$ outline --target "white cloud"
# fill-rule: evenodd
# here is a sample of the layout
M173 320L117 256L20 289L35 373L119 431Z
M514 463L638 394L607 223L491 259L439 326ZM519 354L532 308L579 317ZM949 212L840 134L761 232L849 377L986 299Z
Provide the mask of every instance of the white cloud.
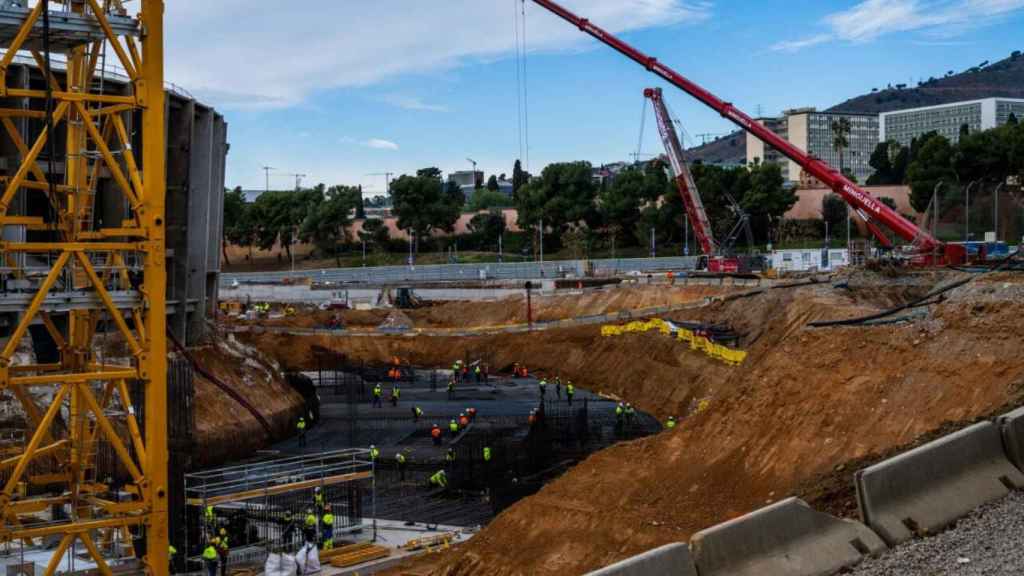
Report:
M513 9L517 2L490 0L389 0L381 3L356 0L326 0L286 3L275 0L177 0L166 3L167 78L221 107L246 108L281 108L300 104L317 91L370 85L402 74L436 74L472 61L505 57L513 53ZM687 0L566 0L566 5L613 32L702 21L710 17L710 3ZM527 38L530 51L575 48L588 44L583 33L530 2L526 2Z
M775 51L794 52L819 44L832 40L832 36L828 34L819 34L800 40L786 41L782 41L772 45L771 50Z
M382 97L382 101L396 107L408 110L436 112L448 112L448 106L427 103L417 97L414 97L392 94Z
M793 52L826 42L835 40L857 43L869 42L883 35L897 33L920 32L932 37L951 38L974 29L992 24L1007 16L1024 8L1024 0L864 0L852 8L826 16L822 22L827 31L802 40L777 42L771 50Z
M398 151L399 147L397 143L388 140L376 138L372 138L362 143L363 146L374 149Z

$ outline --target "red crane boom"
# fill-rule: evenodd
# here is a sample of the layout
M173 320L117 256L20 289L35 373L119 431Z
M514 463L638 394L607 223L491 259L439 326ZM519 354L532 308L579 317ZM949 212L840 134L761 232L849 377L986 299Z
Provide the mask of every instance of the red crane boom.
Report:
M644 91L645 97L651 100L654 109L660 135L666 150L676 184L682 197L683 203L696 238L704 253L710 257L717 255L718 249L709 221L696 185L683 155L683 149L673 126L666 106L662 98L661 88L649 88Z
M577 15L551 0L532 0L537 4L577 27L582 31L616 50L700 101L798 164L808 173L836 192L867 221L876 218L900 237L916 246L921 254L921 262L961 263L966 252L963 246L944 244L889 207L874 198L825 162L810 155L779 136L738 109L729 102L725 102L656 59L641 52L588 20Z

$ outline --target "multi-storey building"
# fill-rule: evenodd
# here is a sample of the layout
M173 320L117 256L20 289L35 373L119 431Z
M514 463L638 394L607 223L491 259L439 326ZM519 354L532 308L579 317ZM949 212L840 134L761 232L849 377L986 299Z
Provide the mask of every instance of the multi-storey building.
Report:
M880 141L894 141L908 147L912 140L926 133L934 131L954 142L958 142L962 127L966 125L970 132L982 131L1006 124L1011 114L1024 121L1024 99L992 98L950 103L939 105L887 112L879 115L880 133Z

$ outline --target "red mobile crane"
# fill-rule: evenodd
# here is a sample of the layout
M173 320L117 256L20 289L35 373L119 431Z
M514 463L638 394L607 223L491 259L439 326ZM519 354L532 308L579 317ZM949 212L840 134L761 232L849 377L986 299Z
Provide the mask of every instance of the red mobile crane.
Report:
M721 248L715 239L701 198L691 172L685 160L682 147L672 122L660 88L646 88L643 95L650 100L654 109L660 135L666 150L674 178L696 238L707 258L707 270L711 272L723 272L734 273L740 271L740 261L735 256L721 254Z
M963 245L943 243L870 195L825 162L810 155L779 136L729 103L722 100L654 58L643 53L582 17L576 15L552 0L532 0L537 4L577 27L585 33L606 44L700 101L798 164L808 173L829 187L849 204L868 225L874 235L881 240L886 237L874 224L873 219L877 219L906 241L911 242L916 248L915 262L922 264L962 264L966 258L966 249Z

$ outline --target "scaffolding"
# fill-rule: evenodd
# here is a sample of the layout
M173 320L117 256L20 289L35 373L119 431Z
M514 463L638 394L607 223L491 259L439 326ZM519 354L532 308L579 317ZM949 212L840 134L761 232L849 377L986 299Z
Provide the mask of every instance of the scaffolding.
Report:
M0 309L8 320L0 335L0 393L22 416L23 441L8 444L0 468L0 552L20 565L12 573L29 572L28 565L44 565L43 575L89 569L108 576L115 565L130 565L156 575L168 574L168 523L165 222L165 96L163 88L163 0L142 0L138 17L129 16L120 0L0 0L0 151L19 160L0 168ZM108 59L115 60L131 81L116 92L104 83ZM98 195L121 200L118 213L94 214ZM8 74L18 54L31 56L37 69Z
M327 538L323 517L328 510L334 518L330 535L334 542L350 539L370 527L370 539L376 540L376 509L374 464L367 449L342 450L245 464L189 474L185 478L187 571L200 570L202 550L216 536L227 536L230 543L228 562L232 567L261 565L270 553L293 553L306 541L314 541L323 546ZM364 501L369 503L369 516L364 513Z

